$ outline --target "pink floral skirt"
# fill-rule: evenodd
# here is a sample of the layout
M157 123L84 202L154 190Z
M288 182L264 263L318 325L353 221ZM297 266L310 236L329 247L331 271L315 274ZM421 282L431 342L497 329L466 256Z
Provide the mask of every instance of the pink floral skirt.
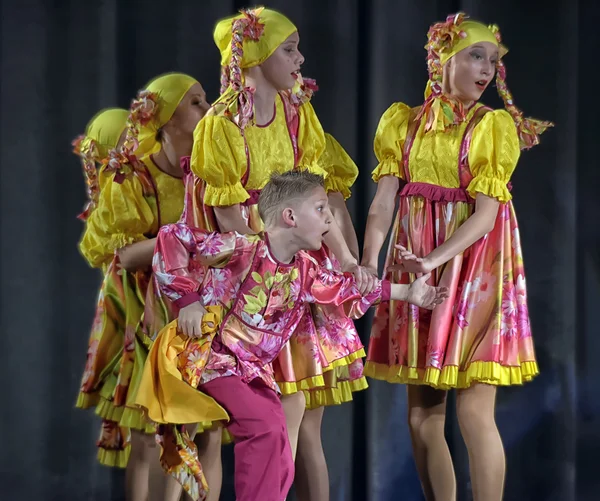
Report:
M474 383L501 385L516 385L532 379L538 372L530 326L525 276L518 225L512 202L500 205L495 225L492 231L461 254L433 272L429 283L449 287L450 298L430 312L404 302L392 301L378 305L370 338L365 374L370 377L394 383L427 384L438 389L465 388ZM474 211L474 203L459 201L436 201L420 196L401 196L397 215L386 261L386 268L397 260L394 244L400 243L418 256L425 256L450 237ZM396 272L385 277L397 283L408 284L414 280L414 275Z

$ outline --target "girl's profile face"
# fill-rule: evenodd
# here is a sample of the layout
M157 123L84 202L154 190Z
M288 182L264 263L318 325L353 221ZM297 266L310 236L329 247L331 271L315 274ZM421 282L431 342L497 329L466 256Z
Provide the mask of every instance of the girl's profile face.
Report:
M195 83L188 91L180 102L167 125L171 128L175 128L180 133L192 136L197 125L204 116L210 107L207 101L205 91L200 83Z
M444 91L456 97L464 103L471 103L479 100L484 91L494 78L496 65L499 57L498 48L495 44L488 42L480 42L467 47L451 58L444 67Z
M273 87L279 91L290 89L294 86L304 60L304 56L300 52L298 48L299 44L299 32L295 32L285 40L265 62L260 65L265 78Z

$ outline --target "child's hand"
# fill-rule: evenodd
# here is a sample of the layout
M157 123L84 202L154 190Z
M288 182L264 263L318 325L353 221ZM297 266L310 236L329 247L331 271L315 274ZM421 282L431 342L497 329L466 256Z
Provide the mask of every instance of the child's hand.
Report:
M180 309L178 320L178 329L187 336L193 338L202 336L202 319L207 312L200 302L196 301Z
M398 258L399 263L388 266L387 271L388 272L412 273L416 274L429 273L433 269L430 262L427 258L420 258L400 245L395 245L395 248L398 249Z
M427 284L426 281L430 278L431 274L427 273L410 284L408 292L407 302L414 304L422 308L428 309L432 309L437 305L442 303L448 296L448 287L434 287Z
M356 263L354 263L342 271L351 273L355 278L356 284L362 296L369 295L377 286L378 277L371 270Z

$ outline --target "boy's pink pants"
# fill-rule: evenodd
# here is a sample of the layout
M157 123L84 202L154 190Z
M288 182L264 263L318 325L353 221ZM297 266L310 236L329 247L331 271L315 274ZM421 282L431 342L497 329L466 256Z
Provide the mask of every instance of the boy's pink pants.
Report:
M294 464L288 437L284 412L278 395L261 380L256 378L247 385L237 375L218 378L200 386L199 390L211 396L228 412L230 419L227 428L235 440L235 489L237 501L284 501L292 484L294 475Z

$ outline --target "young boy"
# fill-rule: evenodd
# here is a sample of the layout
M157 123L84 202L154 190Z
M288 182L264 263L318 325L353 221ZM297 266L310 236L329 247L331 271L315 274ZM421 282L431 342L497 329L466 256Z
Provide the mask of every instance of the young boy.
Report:
M304 250L319 250L332 218L322 177L303 171L292 171L273 176L259 196L259 212L265 224L265 236L209 233L180 224L165 225L159 233L153 266L161 291L179 307L178 328L189 340L177 356L177 368L184 383L211 397L224 409L229 417L227 428L235 440L235 486L237 501L283 501L293 481L294 466L286 430L285 419L271 365L289 339L304 315L310 314L310 303L343 305L349 317L361 317L374 303L384 300L405 300L424 308L432 308L443 301L447 291L426 285L427 276L423 276L410 285L399 285L379 280L371 292L362 298L352 276L321 268ZM218 324L215 335L202 328L206 308L223 310L224 317L213 320ZM149 416L153 420L167 422L162 411ZM183 485L191 493L198 493L198 486ZM179 475L181 481L200 479L187 476ZM193 402L187 399L179 405L193 406ZM154 352L164 344L157 339ZM137 403L150 408L143 400ZM152 378L147 369L144 377Z

